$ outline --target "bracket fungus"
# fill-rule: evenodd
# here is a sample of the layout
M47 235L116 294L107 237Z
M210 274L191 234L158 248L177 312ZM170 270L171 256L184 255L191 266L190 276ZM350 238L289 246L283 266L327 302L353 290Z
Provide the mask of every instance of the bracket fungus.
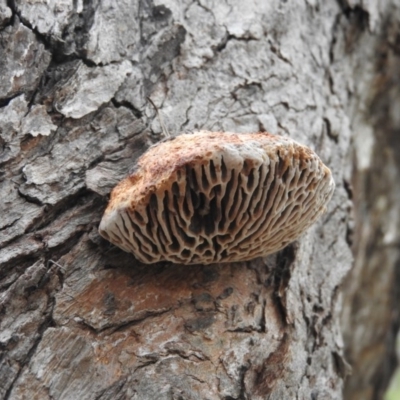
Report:
M278 251L297 238L325 211L325 207L332 195L335 185L330 171L313 151L289 138L265 133L241 134L201 131L191 134L185 134L159 142L141 156L133 173L115 187L99 228L102 236L122 249L133 254L143 263L166 261L183 264L206 264L249 260Z

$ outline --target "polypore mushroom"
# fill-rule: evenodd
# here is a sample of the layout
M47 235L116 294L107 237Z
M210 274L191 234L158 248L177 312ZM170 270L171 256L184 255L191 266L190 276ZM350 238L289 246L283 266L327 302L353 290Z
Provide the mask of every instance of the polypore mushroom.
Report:
M153 263L163 261L185 264L205 264L248 260L278 251L297 238L323 213L335 187L330 171L312 150L286 137L272 135L267 133L241 134L202 131L191 134L183 134L152 146L139 160L133 173L114 188L111 199L102 219L99 230L102 236L122 249L133 254L143 263Z

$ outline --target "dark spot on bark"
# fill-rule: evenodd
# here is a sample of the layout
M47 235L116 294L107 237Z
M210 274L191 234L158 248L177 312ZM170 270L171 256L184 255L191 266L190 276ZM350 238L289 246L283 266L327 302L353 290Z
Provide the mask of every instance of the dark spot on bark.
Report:
M208 293L205 292L200 294L193 296L192 301L196 310L199 311L211 311L215 310L215 306L213 297Z
M202 331L209 327L214 323L215 319L214 315L207 315L194 319L188 320L185 325L185 327L188 331L192 332L197 331Z
M283 323L287 322L286 321L286 291L290 279L294 261L295 261L298 246L296 243L292 243L285 248L278 254L277 259L276 267L274 273L273 279L275 303L280 313Z
M170 9L163 5L158 5L153 8L152 13L156 21L162 21L166 20L170 18L172 14Z
M162 67L166 62L170 62L178 56L180 52L180 45L184 42L186 34L186 29L182 26L177 26L172 29L166 33L164 38L161 38L159 45L158 50L152 57L150 61L152 68L151 74L153 74L157 76L160 75Z
M218 300L222 300L227 298L228 297L233 293L233 288L231 287L229 287L225 289L224 290L217 298Z
M105 308L104 314L107 315L111 315L115 314L116 308L116 302L114 294L110 292L106 292L103 298L103 301Z
M323 118L323 120L325 124L326 131L328 136L336 143L338 142L338 135L333 132L332 129L331 123L329 119L327 118Z
M352 370L351 366L348 364L343 355L340 355L340 354L336 352L332 352L332 355L334 363L333 364L335 368L337 374L343 379L344 379L349 375L351 374L351 370Z
M311 400L317 400L318 398L319 391L315 389L311 392Z
M203 271L202 283L209 283L218 280L219 276L219 273L213 268L204 268Z

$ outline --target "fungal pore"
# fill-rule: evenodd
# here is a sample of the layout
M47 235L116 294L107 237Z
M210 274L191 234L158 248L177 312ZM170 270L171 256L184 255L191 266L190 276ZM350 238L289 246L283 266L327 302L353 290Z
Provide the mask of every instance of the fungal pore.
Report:
M183 264L206 264L249 260L278 251L297 238L322 214L334 190L335 185L330 171L313 151L289 138L265 133L241 134L200 131L192 134L183 134L152 146L139 160L133 173L114 188L109 204L102 219L99 230L102 236L122 249L133 254L143 263L166 261Z

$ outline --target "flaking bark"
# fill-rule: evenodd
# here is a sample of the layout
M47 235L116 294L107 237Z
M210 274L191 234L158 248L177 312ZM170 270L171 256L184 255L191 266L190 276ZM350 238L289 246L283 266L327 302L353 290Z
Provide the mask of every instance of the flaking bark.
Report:
M399 319L394 310L398 300L399 274L400 190L399 179L400 155L398 110L400 99L398 80L400 13L395 1L291 2L210 2L134 0L79 2L0 1L0 355L0 399L320 399L379 399L395 365L390 355ZM284 134L313 148L333 172L337 188L325 216L300 239L275 255L249 262L208 266L144 265L99 237L97 228L113 185L123 178L146 148L160 138L161 129L147 96L159 106L171 133L199 129ZM350 362L354 373L344 384Z

